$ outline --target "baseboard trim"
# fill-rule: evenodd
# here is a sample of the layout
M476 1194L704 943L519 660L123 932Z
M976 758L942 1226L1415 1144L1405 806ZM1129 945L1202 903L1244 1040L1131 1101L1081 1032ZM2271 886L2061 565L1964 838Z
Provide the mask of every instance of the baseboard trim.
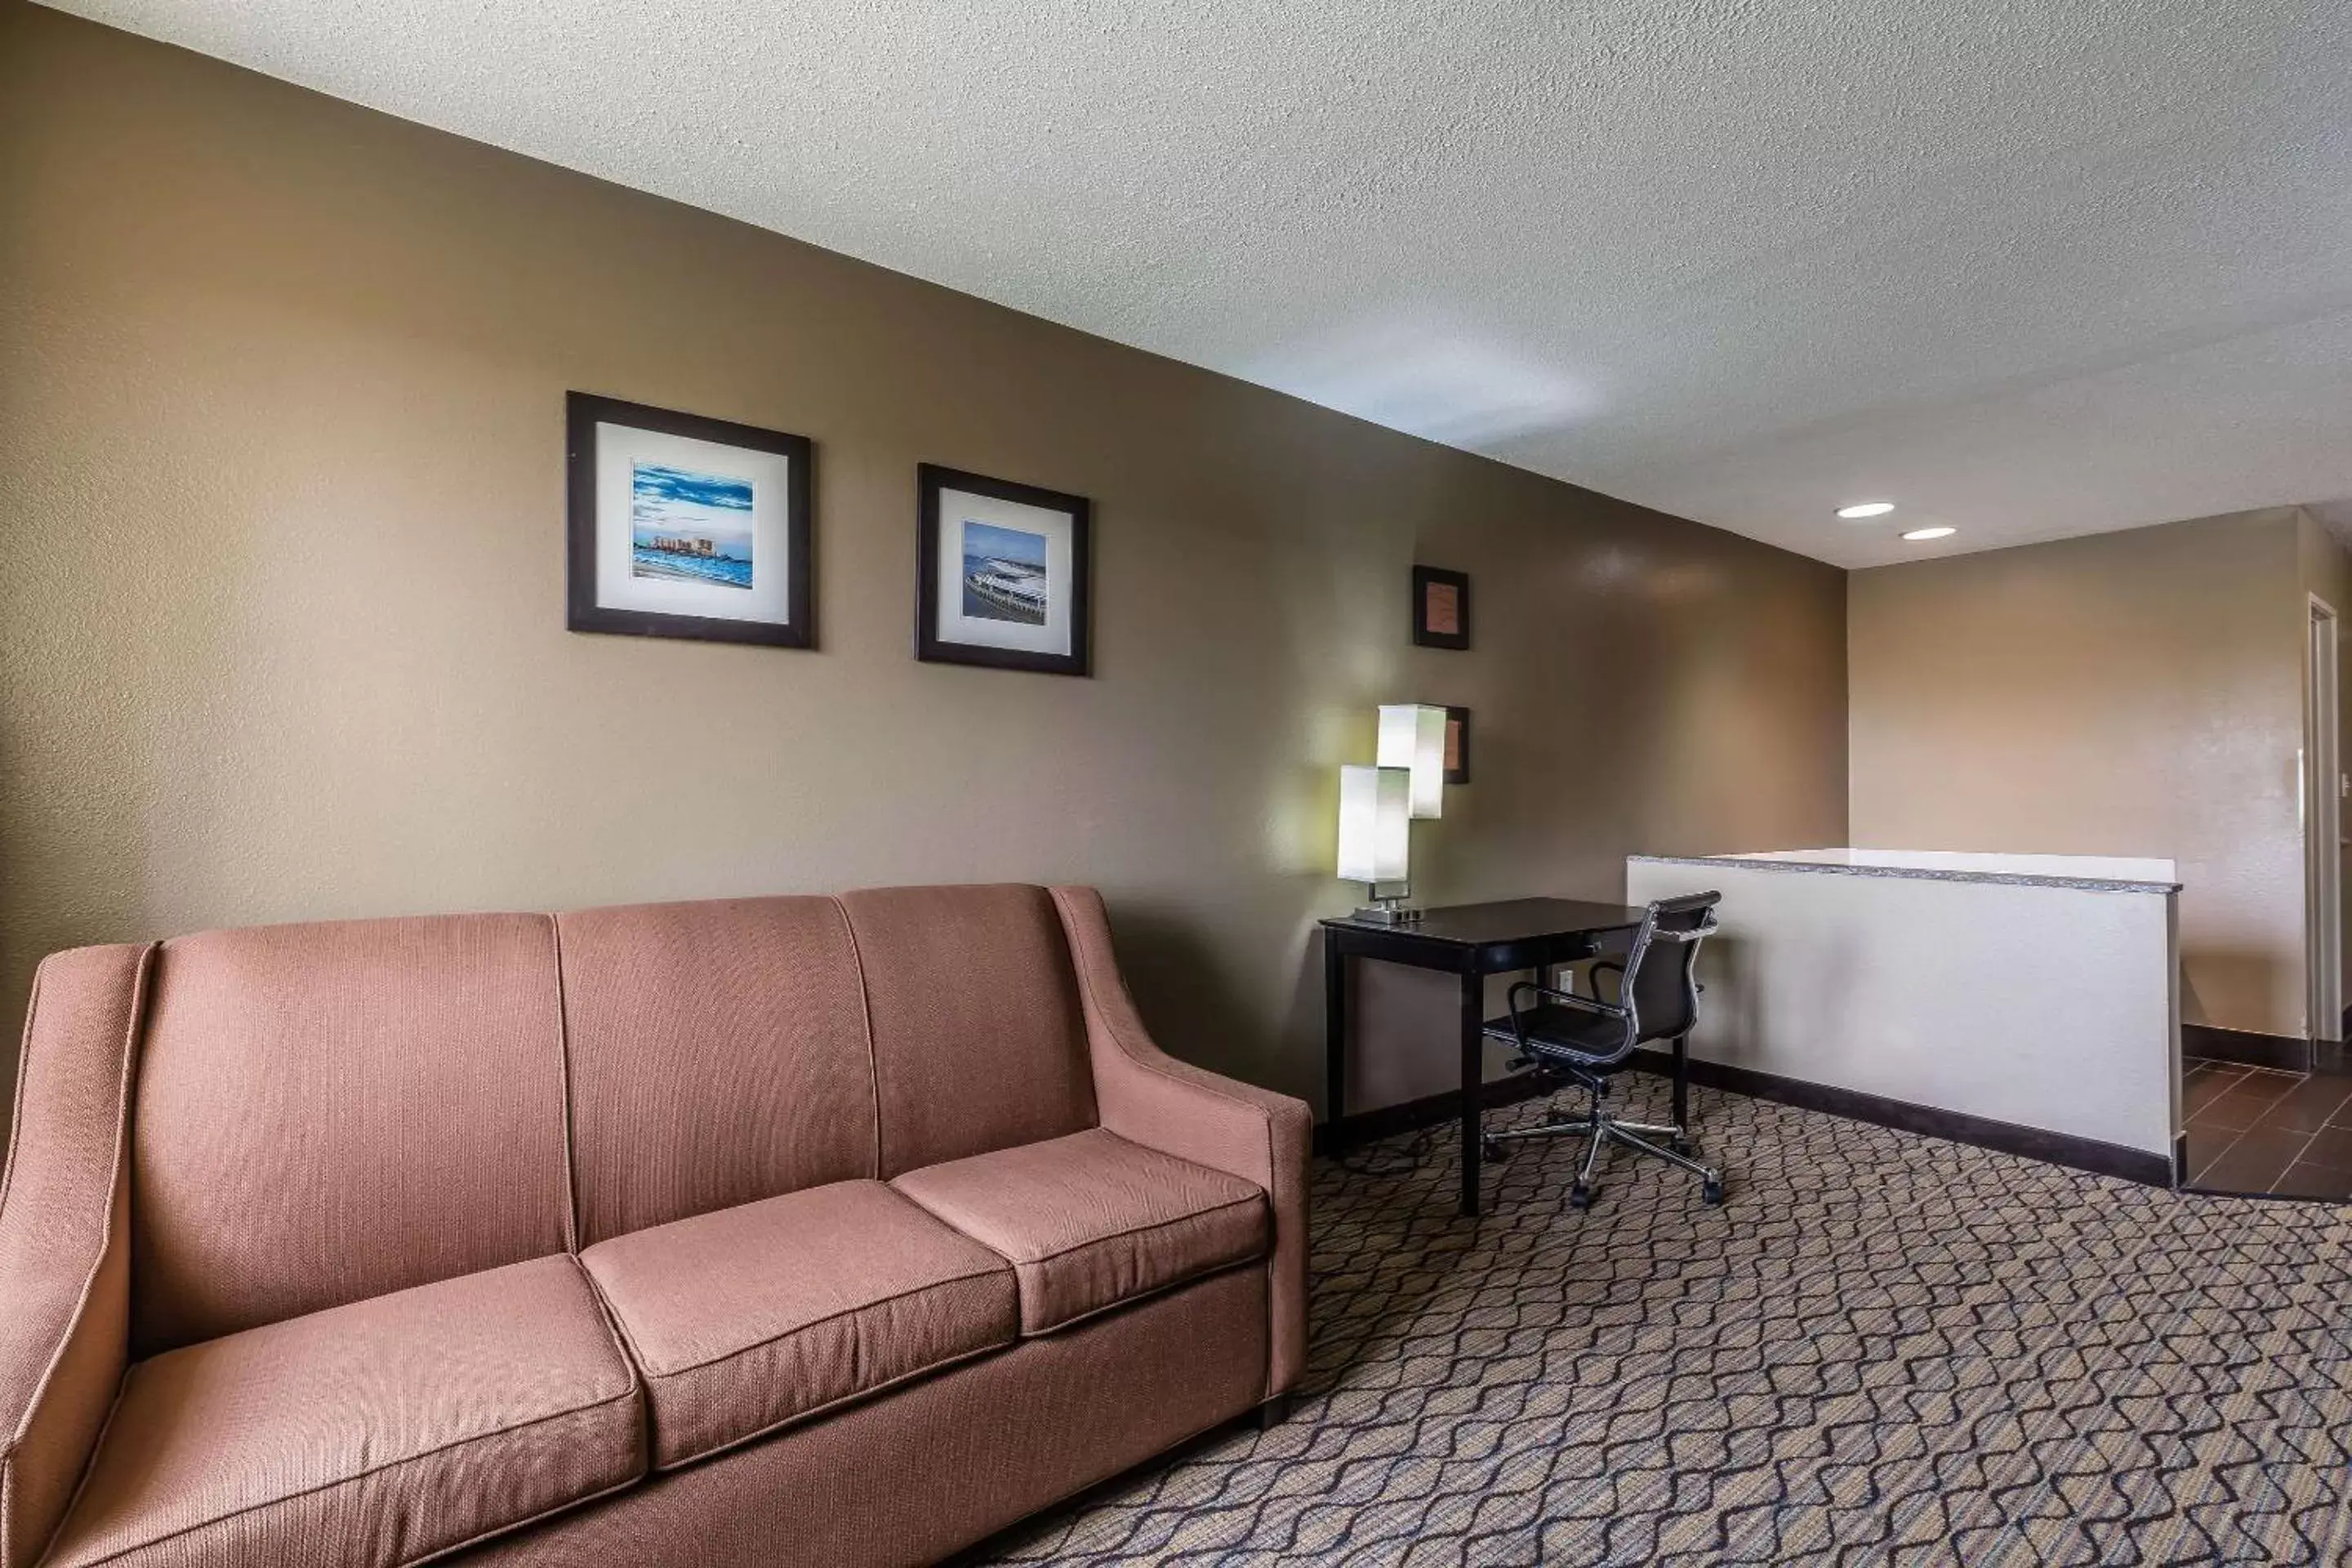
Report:
M1693 1058L1688 1064L1690 1082L1761 1100L1996 1150L2154 1186L2173 1187L2185 1177L2185 1139L2178 1139L2170 1157L2073 1135L2058 1133ZM1340 1145L1348 1147L1456 1119L1460 1110L1460 1092L1448 1091L1414 1100L1352 1114L1338 1122ZM1534 1074L1520 1072L1481 1086L1481 1107L1493 1110L1528 1099L1539 1092ZM1668 1052L1636 1051L1633 1064L1643 1070L1671 1076L1674 1059ZM1318 1156L1332 1152L1332 1123L1316 1127L1312 1147Z
M2305 1038L2199 1024L2181 1025L2182 1054L2246 1066L2299 1072L2311 1071L2314 1057L2312 1042Z
M1352 1147L1372 1141L1458 1119L1462 1099L1459 1090L1450 1090L1421 1099L1349 1114L1339 1119L1336 1125L1339 1147ZM1497 1109L1535 1096L1538 1091L1535 1074L1521 1072L1484 1083L1480 1091L1482 1110ZM1332 1153L1335 1125L1328 1121L1315 1126L1312 1151L1319 1156Z
M2055 1132L1694 1058L1688 1063L1691 1082L1774 1102L2042 1160L2049 1163L2161 1187L2174 1186L2176 1156L2136 1150L2079 1136ZM1668 1052L1637 1051L1636 1065L1647 1071L1672 1074L1672 1057Z

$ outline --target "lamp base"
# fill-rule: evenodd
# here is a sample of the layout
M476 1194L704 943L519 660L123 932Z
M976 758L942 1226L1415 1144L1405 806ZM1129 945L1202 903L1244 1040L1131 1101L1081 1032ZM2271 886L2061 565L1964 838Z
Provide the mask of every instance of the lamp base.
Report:
M1422 908L1407 904L1403 899L1411 895L1408 889L1404 896L1380 897L1373 891L1373 902L1356 908L1351 918L1360 922L1387 925L1401 925L1417 923L1425 912Z

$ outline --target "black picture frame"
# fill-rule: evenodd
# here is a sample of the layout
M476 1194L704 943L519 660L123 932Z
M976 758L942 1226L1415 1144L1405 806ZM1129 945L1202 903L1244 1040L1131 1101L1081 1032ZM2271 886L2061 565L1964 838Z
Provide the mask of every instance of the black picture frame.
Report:
M1449 706L1445 709L1454 764L1446 768L1444 774L1444 783L1450 786L1467 785L1471 781L1471 711L1467 707Z
M1412 641L1416 646L1465 651L1471 647L1471 583L1466 573L1415 564L1412 569ZM1455 630L1448 632L1432 628L1430 612L1432 588L1452 589Z
M1084 678L1091 675L1091 502L1087 498L925 462L918 466L918 520L916 653L919 660ZM943 639L940 635L938 577L942 491L961 490L1067 514L1071 519L1071 615L1069 652L1059 654L985 647Z
M801 648L815 647L811 521L814 446L806 437L576 391L567 392L567 627L572 631L730 642ZM605 605L597 603L596 427L604 423L782 456L789 459L786 484L786 621L777 622L666 613Z

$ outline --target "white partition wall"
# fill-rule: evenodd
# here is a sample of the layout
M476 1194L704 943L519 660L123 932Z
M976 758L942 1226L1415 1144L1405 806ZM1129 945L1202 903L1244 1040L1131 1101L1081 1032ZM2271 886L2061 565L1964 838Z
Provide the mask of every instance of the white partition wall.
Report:
M1956 855L1835 849L1756 856L1628 858L1630 903L1718 888L1720 932L1701 954L1706 994L1692 1046L1694 1058L2171 1160L2179 1121L2176 892L2171 862L2064 857Z

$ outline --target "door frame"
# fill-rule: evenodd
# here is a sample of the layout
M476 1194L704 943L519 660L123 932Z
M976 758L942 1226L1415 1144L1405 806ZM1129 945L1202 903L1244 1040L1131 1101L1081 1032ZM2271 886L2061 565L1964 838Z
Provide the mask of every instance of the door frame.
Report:
M2308 595L2305 628L2304 744L2298 780L2305 867L2306 1036L2313 1040L2336 1041L2343 1036L2342 815L2343 780L2339 735L2340 627L2336 609L2315 594Z

